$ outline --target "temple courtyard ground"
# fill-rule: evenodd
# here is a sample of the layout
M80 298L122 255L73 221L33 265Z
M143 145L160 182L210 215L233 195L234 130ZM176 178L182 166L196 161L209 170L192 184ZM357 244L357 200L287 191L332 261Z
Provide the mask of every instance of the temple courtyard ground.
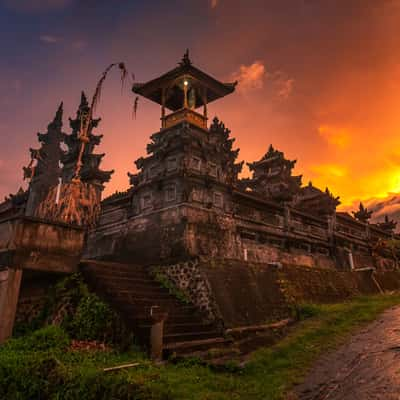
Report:
M66 332L60 327L48 326L11 340L0 348L0 399L85 399L196 400L228 400L327 399L398 399L400 361L400 294L356 298L343 303L327 305L303 305L296 310L300 320L283 340L271 347L259 349L245 359L245 363L232 362L217 370L195 359L178 362L155 364L136 348L122 352L107 346L81 348L73 345L73 332ZM131 368L109 371L104 369L129 363L135 365Z
M373 399L398 400L400 396L400 305L388 310L374 322L370 324L355 335L337 350L320 358L304 382L295 389L296 396L291 397L302 400L349 400L357 399L362 400Z

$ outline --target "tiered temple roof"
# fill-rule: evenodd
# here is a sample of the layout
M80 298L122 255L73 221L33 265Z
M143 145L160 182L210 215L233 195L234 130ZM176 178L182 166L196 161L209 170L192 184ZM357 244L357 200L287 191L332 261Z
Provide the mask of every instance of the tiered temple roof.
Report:
M37 133L38 140L41 145L40 149L34 149L30 148L31 159L36 161L36 165L32 165L23 168L25 178L29 178L32 186L44 175L48 184L56 184L60 175L60 166L59 164L62 152L60 146L60 144L63 138L62 127L63 103L61 103L52 122L48 126L46 133Z
M190 60L188 52L186 52L181 61L177 67L156 78L145 83L136 83L132 86L134 92L155 102L173 111L181 110L184 105L184 92L183 88L185 80L191 86L196 89L193 94L193 103L191 108L197 108L223 97L233 92L237 82L229 83L223 83L195 67Z
M221 163L221 167L226 177L225 182L230 185L236 185L238 181L238 175L241 171L243 166L243 162L236 163L240 150L240 148L233 150L233 146L235 139L230 136L231 132L228 128L225 127L224 123L215 116L209 130L211 139L213 143L214 150L219 156Z
M62 172L63 182L70 182L74 177L78 158L82 143L79 138L82 122L89 113L89 105L84 92L82 92L80 105L79 105L75 119L69 119L72 132L70 135L64 134L64 143L68 146L68 150L63 153L61 160L64 166ZM114 171L104 171L100 169L100 163L105 154L93 154L96 145L100 145L103 135L93 135L92 130L97 127L101 119L91 119L88 126L88 134L89 140L85 145L82 159L83 165L80 174L80 179L84 182L102 185L110 180L111 176Z
M161 111L162 129L168 128L184 120L205 129L207 128L207 104L232 93L235 89L237 82L229 83L223 83L193 66L187 51L177 67L158 77L145 83L135 83L132 88L133 92L151 100L161 105ZM204 107L203 114L193 111L202 106ZM166 115L166 109L172 110L172 114Z
M49 190L58 184L59 178L61 174L60 160L62 155L62 151L60 145L64 135L62 131L63 103L61 103L52 122L48 126L46 133L37 133L38 139L41 145L40 149L30 149L31 157L31 162L28 167L24 167L24 177L30 179L29 188L29 192L26 210L26 215L33 215L37 207L46 196Z
M355 218L361 222L367 223L370 219L372 215L373 212L364 207L364 206L361 202L359 205L359 210L352 212Z
M296 207L310 213L322 216L327 215L331 215L335 212L336 208L340 203L340 198L333 195L327 187L324 192L313 185L311 181L307 186L301 188L297 197L296 196L295 205Z
M396 228L397 224L397 222L389 219L388 215L385 215L384 220L383 222L377 223L377 226L381 229L388 232L394 232Z
M254 192L260 194L264 197L278 201L291 201L295 195L300 191L302 175L293 176L292 172L297 160L289 160L285 158L284 153L275 149L271 144L266 154L258 161L251 163L247 163L249 168L253 173L252 178L243 180L242 184Z

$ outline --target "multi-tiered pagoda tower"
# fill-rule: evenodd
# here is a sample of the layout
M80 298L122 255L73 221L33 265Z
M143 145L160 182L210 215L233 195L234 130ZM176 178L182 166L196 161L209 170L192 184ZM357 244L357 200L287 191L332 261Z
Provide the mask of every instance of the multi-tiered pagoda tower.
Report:
M94 134L93 129L97 128L101 120L99 117L98 119L91 119L88 124L88 141L85 145L82 160L82 167L80 173L80 177L81 181L87 183L95 185L102 191L104 187L103 185L110 180L111 176L114 171L104 171L100 169L100 164L105 154L94 154L95 146L99 145L103 136ZM68 148L68 150L62 154L61 160L63 164L62 175L63 184L69 182L75 177L77 166L78 157L82 143L79 138L79 134L84 120L89 114L89 105L85 93L82 91L80 104L77 111L75 119L69 119L70 126L72 130L71 134L64 134L63 139Z
M134 213L158 209L182 202L193 202L208 207L224 208L226 201L226 186L237 182L242 163L236 164L238 150L232 150L234 139L230 138L230 131L215 117L209 130L207 126L207 104L232 92L235 88L235 83L223 84L193 66L186 53L178 67L156 79L143 84L134 84L133 91L161 104L161 130L150 137L152 141L147 147L148 157L137 159L136 164L139 173L129 175L134 191L133 203ZM203 113L196 112L199 107L203 107ZM172 112L167 115L167 109Z
M300 191L302 176L293 176L292 172L297 160L289 160L285 158L284 153L275 149L271 144L266 154L258 161L251 163L247 163L253 174L252 178L243 180L242 183L249 189L266 198L280 202L284 202L291 201L295 195Z

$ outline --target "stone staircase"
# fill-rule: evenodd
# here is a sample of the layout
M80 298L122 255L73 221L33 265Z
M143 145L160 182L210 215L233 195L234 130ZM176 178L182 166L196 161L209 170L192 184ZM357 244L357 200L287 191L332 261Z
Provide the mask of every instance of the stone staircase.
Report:
M179 300L150 276L147 270L143 266L94 261L82 261L81 266L82 272L90 288L120 314L128 327L132 329L140 344L148 348L152 323L151 312L152 307L158 307L162 310L168 312L168 317L164 324L163 343L163 354L166 358L172 355L180 357L217 348L221 351L230 346L231 341L223 336L213 323L207 322L197 309L193 305L184 303Z

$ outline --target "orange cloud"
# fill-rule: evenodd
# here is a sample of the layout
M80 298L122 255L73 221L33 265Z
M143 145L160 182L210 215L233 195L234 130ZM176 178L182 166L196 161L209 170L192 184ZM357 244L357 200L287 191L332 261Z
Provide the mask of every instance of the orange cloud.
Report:
M336 146L340 148L344 148L348 146L351 140L351 135L349 130L345 128L341 128L329 125L321 125L318 129L319 135L324 138L327 142Z
M278 97L282 98L283 99L287 99L291 94L293 90L295 80L288 78L290 79L281 80L277 82L278 86L278 90L277 93Z
M213 7L213 9L217 7L218 3L218 0L211 0L210 3L212 9Z
M339 165L331 164L323 164L319 165L315 165L310 167L310 170L315 173L320 175L334 177L339 178L343 177L347 175L347 168L344 167Z
M233 74L233 79L238 81L238 91L244 93L253 90L262 89L264 84L264 80L266 77L266 71L265 67L261 61L255 61L254 63L248 66L244 65L241 65L238 71Z

